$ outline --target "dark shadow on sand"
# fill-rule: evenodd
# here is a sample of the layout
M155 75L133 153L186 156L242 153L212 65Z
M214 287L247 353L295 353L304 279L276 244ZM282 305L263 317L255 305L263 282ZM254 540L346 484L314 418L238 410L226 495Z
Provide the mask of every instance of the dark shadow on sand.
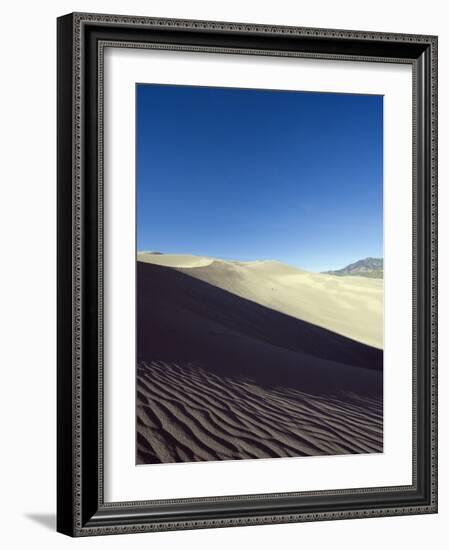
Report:
M187 275L175 269L137 262L137 361L159 360L174 363L197 363L221 376L247 377L264 387L284 386L321 394L345 391L382 399L383 352L317 326L270 309Z

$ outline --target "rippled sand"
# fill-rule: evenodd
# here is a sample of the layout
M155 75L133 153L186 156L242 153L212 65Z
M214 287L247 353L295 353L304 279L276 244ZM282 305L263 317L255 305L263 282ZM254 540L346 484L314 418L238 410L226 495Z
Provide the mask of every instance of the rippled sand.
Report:
M138 463L156 463L327 455L380 452L382 448L382 403L372 399L361 399L355 395L344 395L340 399L315 396L295 389L279 388L267 390L248 380L217 376L198 366L169 364L161 362L141 363L138 368L137 440Z
M139 261L137 265L137 460L138 464L211 460L224 460L382 452L383 376L383 353L381 349L312 322L267 305L252 295L245 297L241 294L251 271L259 273L255 280L274 271L280 281L293 276L293 281L303 275L289 266L273 266L271 261L244 265L244 278L239 276L241 263L224 267L215 261L203 267L182 268ZM295 291L292 296L298 309L301 302L311 305L306 295L314 285L304 283L302 292ZM337 327L342 309L331 300L327 310ZM352 304L357 294L363 295L363 284L352 285ZM324 281L332 290L334 283ZM368 284L366 295L373 290Z

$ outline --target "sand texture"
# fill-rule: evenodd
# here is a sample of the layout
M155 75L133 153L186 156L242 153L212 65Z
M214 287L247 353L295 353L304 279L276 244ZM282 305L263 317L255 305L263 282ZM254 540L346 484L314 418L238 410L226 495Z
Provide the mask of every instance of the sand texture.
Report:
M322 397L283 387L271 388L262 387L250 380L219 376L193 364L180 365L156 362L140 363L138 369L139 404L137 410L138 463L152 463L308 456L380 452L382 448L382 408L379 401L359 398L350 394L339 397Z
M340 326L341 322L333 317L338 313L340 303L365 299L369 305L380 288L375 286L376 281L351 277L355 284L346 288L347 297L341 300L331 298L341 287L333 285L345 278L311 274L274 262L224 262L203 258L201 267L194 260L158 257L158 263L146 260L137 262L137 463L146 463L281 457L331 454L381 452L382 448L383 351L365 342L376 321L368 318L364 326L365 339L351 337L310 320L305 313L302 317L283 310L289 307L299 309L304 300L303 312L312 311L313 301L307 293L316 295L315 309L326 308L326 299L318 296L326 292L333 305L324 314L318 313L331 326ZM285 294L277 307L275 298L270 302L261 289L268 289L275 280L278 284L278 295ZM379 321L377 309L366 305L366 312ZM287 288L290 284L296 289L287 301Z

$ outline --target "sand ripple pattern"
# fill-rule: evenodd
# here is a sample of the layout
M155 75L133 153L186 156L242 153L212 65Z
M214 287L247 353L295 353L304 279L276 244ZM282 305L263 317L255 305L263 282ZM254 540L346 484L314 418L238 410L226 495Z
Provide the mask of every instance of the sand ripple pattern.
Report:
M233 377L223 377L209 371L194 363L180 364L157 361L141 361L137 367L137 462L141 464L179 462L308 456L382 452L383 442L382 419L382 402L348 393L332 397L311 395L292 388L276 387L262 387L250 379Z

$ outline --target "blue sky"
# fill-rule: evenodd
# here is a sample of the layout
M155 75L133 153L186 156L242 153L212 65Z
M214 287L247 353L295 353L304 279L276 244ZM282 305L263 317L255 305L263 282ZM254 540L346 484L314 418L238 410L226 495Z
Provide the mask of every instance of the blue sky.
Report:
M383 257L383 96L137 84L137 141L136 162L137 184L137 249L174 253L202 255L241 260L274 259L314 271L339 268L366 256Z

